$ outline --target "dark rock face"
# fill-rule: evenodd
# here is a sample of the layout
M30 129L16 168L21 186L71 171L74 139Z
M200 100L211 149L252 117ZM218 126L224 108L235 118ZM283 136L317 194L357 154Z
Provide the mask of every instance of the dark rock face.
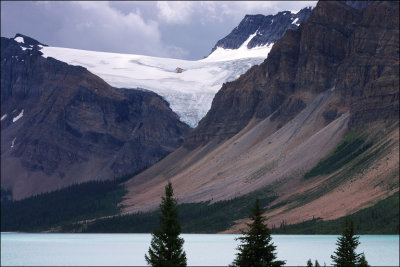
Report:
M307 20L312 10L311 8L305 8L294 14L289 11L278 12L278 14L265 16L260 14L256 15L246 15L244 19L240 23L230 34L217 42L217 43L211 52L220 47L227 49L238 49L252 34L257 33L248 44L247 47L251 48L277 42L284 34L287 29L296 29L300 23Z
M365 8L373 2L374 1L368 0L370 1L345 1L345 4L357 9L361 9L360 10Z
M186 138L185 147L192 148L214 139L227 139L240 131L253 119L263 119L272 114L271 119L284 123L291 119L305 107L311 97L327 90L336 90L342 100L340 104L346 107L351 112L350 127L378 120L397 119L399 112L399 8L398 3L384 2L374 2L364 9L357 9L338 1L320 1L314 9L307 22L303 24L296 30L287 30L285 34L273 47L267 59L260 66L254 66L235 81L224 84L213 100L212 107L206 116L200 121L199 126ZM327 123L338 115L334 111L327 111L324 116Z
M138 171L153 164L181 145L189 129L169 107L168 103L154 92L138 89L118 89L110 86L98 77L92 74L82 67L72 66L54 59L42 57L40 51L33 46L23 50L21 44L11 39L1 38L1 106L2 164L1 168L2 186L11 189L15 198L20 198L72 184L95 179L110 179ZM25 44L29 39L24 36Z
M399 2L374 2L365 9L363 14L346 44L346 59L338 68L337 74L340 78L337 82L337 87L342 90L342 101L350 106L352 115L349 123L351 128L360 125L366 122L370 122L378 120L399 119Z

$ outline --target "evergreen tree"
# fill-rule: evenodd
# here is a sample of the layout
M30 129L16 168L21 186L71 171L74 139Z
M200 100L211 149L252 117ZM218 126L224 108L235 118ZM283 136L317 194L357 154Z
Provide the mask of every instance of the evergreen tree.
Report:
M147 263L153 266L186 266L187 264L186 254L183 250L184 239L180 238L181 228L178 218L177 201L173 197L173 191L171 183L169 181L165 189L165 198L163 195L160 207L161 212L160 221L160 229L155 230L152 235L151 245L148 251L148 255L144 255Z
M311 259L310 258L307 262L307 267L313 267L313 266ZM318 261L319 260L315 260L315 265L314 266L316 267L320 267L320 265Z
M259 200L257 199L255 204L251 211L250 218L252 222L246 225L249 227L248 232L243 232L244 237L240 237L236 240L241 240L241 244L237 248L239 251L236 258L233 262L233 266L281 266L285 264L285 261L275 261L276 257L275 249L276 248L271 241L271 232L264 223L265 219L262 215L262 212L259 205Z
M360 243L359 241L359 237L355 236L354 229L354 225L353 221L346 221L345 227L342 234L338 239L336 244L338 247L337 249L331 257L334 263L334 266L346 266L350 267L355 266L360 266L360 264L368 264L363 254L357 254L355 250Z
M361 267L368 267L370 266L367 261L365 257L364 253L361 253L360 259L358 265L356 266Z

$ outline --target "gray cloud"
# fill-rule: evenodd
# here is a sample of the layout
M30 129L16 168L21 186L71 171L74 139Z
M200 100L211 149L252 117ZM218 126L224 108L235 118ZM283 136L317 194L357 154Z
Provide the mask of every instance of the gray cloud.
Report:
M197 59L207 55L218 39L224 37L238 24L245 14L274 14L283 10L289 10L294 11L310 5L314 6L317 2L283 1L254 1L238 2L234 1L174 2L133 1L67 2L57 1L37 2L15 2L1 1L1 36L13 37L17 32L31 36L44 43L55 46L124 53L142 54L154 56Z

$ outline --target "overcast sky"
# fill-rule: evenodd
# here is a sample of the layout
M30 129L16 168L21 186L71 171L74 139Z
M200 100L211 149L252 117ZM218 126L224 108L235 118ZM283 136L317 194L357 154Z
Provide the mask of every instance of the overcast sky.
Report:
M282 10L296 11L307 6L316 6L316 1L231 1L203 1L170 2L140 1L92 1L88 2L54 1L1 1L1 37L13 37L17 33L28 35L47 45L110 52L139 54L155 56L189 59L199 59L208 55L217 41L231 32L239 23L246 14L275 14Z

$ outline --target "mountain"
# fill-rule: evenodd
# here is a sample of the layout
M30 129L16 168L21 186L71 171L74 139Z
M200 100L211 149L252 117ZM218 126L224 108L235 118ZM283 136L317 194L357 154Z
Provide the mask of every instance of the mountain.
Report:
M31 38L19 34L13 39L1 38L1 187L5 190L11 190L14 200L44 192L58 189L69 185L86 181L111 179L140 171L161 159L181 145L189 129L170 108L168 103L155 93L141 89L118 89L110 86L100 78L82 67L69 65L50 57L44 58L41 51L45 46Z
M225 83L215 96L210 110L185 140L184 145L150 168L126 182L128 193L123 204L125 213L156 209L161 194L167 180L171 181L180 203L206 203L210 205L243 199L247 196L261 196L274 200L264 205L269 225L292 224L316 218L331 220L342 217L375 204L397 192L399 188L399 134L398 130L399 102L399 3L385 2L373 2L364 8L356 8L339 1L319 1L307 21L302 23L297 30L287 30L282 38L274 44L266 60L258 66L254 66L234 81ZM237 232L245 220L236 220L227 232Z
M398 234L399 148L399 3L370 1L366 3L321 1L297 29L286 30L282 38L272 44L248 49L253 33L236 49L218 49L226 54L216 54L217 50L201 62L209 64L217 62L239 62L235 60L224 61L227 56L233 58L270 49L267 59L243 72L239 77L223 84L214 98L210 109L195 129L187 131L183 145L149 168L137 175L128 175L117 183L104 184L87 183L31 198L2 205L2 218L10 218L8 230L60 228L65 231L108 232L151 232L157 223L156 210L167 181L171 181L179 203L179 212L184 232L213 232L238 233L247 221L245 216L257 197L268 219L268 225L285 234L288 224L303 233L317 233L323 219L326 234L337 234L344 219L351 215L365 234ZM64 52L65 60L74 55L76 63L84 60L94 68L113 62L114 55L127 64L133 58L116 54L91 54L96 52L37 46L40 51L25 45L20 37L9 62L21 59L13 56L22 49L27 53L44 53L45 57L40 57L40 62L59 62L46 53L54 49L60 57ZM4 134L27 118L31 109L19 105L19 98L2 111L2 127L8 123L7 129L2 130L2 169L13 165L3 150L14 151L20 146L14 132ZM143 70L140 74L161 77L161 71L154 75L156 67L169 67L170 73L178 75L189 72L172 60L139 56L134 69ZM110 87L104 91L108 97L129 94L127 90ZM2 77L15 81L17 91L22 94L21 78L7 73ZM42 219L50 210L42 204L51 202L52 214L58 214L44 225ZM59 210L70 209L79 206L67 222ZM89 73L89 78L72 80L86 83L93 80L103 84L101 79ZM81 119L80 127L88 127L99 120ZM85 69L68 66L68 77ZM56 128L53 122L51 131L42 125L45 140ZM71 192L81 197L90 192L91 196L67 201ZM63 68L58 67L51 77L69 82L58 75ZM86 111L92 104L71 106ZM78 128L83 135L73 142L85 141L85 130ZM47 85L40 86L30 91L35 95ZM110 110L105 113L116 117L117 110ZM42 73L40 65L35 64L34 69ZM32 179L20 182L33 185ZM112 216L119 211L127 216ZM85 85L93 92L98 88ZM66 225L84 219L89 221ZM83 153L75 145L73 151ZM93 202L102 202L93 209ZM21 225L20 221L28 221L27 225ZM85 94L78 99L88 99ZM35 210L33 215L26 211ZM146 111L147 102L142 105ZM96 115L101 108L95 108ZM108 67L102 70L114 70ZM24 129L18 133L30 131Z
M42 192L49 191L85 181L107 179L135 173L151 165L181 145L189 130L187 126L176 121L177 118L194 128L210 108L213 97L224 82L235 80L250 67L263 61L267 56L270 48L234 49L221 58L215 53L202 60L192 61L134 55L99 52L48 46L26 35L18 34L12 39L2 38L2 108L1 112L2 140L2 187L12 190L14 198L18 199ZM283 35L285 29L298 27L283 20L272 25L281 29L274 36ZM254 38L252 33L243 31L242 36L248 35L244 46ZM162 99L150 91L162 95ZM300 11L297 16L301 16L304 11ZM263 30L268 30L268 26L263 26ZM177 113L178 118L170 109Z
M296 29L302 22L307 20L312 10L311 6L302 9L296 13L293 13L289 11L283 11L276 14L267 16L259 14L257 15L246 15L237 27L227 36L217 42L211 52L212 53L219 48L222 49L237 49L251 36L252 36L251 40L247 43L247 49L273 44L279 40L283 36L287 29Z
M341 94L352 94L341 98L340 102L352 101L346 107L361 105L356 97L360 92L358 83L365 85L367 77L357 77L356 71L363 73L367 70L355 70L352 64L362 60L358 53L359 48L352 47L353 51L346 53L346 49L351 49L343 45L346 41L351 42L355 38L347 40L353 29L339 21L349 19L337 14L335 19L326 23L326 14L322 14L319 18L326 25L333 28L337 32L329 35L318 27L297 31L288 30L286 36L273 47L274 53L269 55L268 60L259 66L254 66L245 74L235 81L224 84L213 100L214 104L204 119L200 122L199 126L187 139L185 146L189 147L201 144L216 136L225 139L231 137L242 129L253 119L263 119L271 115L274 122L279 115L281 121L276 125L279 128L301 111L316 95L326 90L338 87L337 83L352 80L352 84L340 84L341 87L347 87ZM352 11L345 13L352 17L361 16L359 10L352 9L349 5L343 4L343 10ZM384 65L383 57L376 56L374 60L379 61L379 65ZM324 39L319 38L312 30L319 31L324 34ZM392 106L388 106L392 113L388 116L395 116L396 109ZM307 96L300 96L297 92L301 90L306 91ZM325 113L338 114L336 109ZM337 81L338 72L340 72L340 80ZM314 44L310 38L316 38ZM367 65L365 61L358 64ZM334 118L327 118L328 122ZM374 44L369 49L374 49ZM365 60L371 60L370 56ZM383 116L386 113L379 113ZM357 115L353 114L352 119ZM351 73L352 77L348 77Z
M285 30L297 28L300 22L306 19L311 10L309 7L294 14L288 11L279 13L275 16L247 15L242 21L237 29L233 31L236 35L240 35L240 40L235 41L236 47L232 49L225 49L219 48L204 59L195 61L153 57L141 55L123 54L100 52L47 46L40 49L44 57L51 57L72 65L82 66L103 79L111 85L116 87L133 88L138 87L150 90L160 95L169 103L172 110L177 113L181 120L190 126L195 127L206 114L210 108L214 96L221 87L223 83L235 80L252 66L262 63L268 55L270 48L284 34ZM270 25L265 23L265 18L249 23L252 17L273 18L277 20ZM217 46L224 40L232 40L232 33L223 39L217 42ZM251 29L255 27L260 28L257 36Z

